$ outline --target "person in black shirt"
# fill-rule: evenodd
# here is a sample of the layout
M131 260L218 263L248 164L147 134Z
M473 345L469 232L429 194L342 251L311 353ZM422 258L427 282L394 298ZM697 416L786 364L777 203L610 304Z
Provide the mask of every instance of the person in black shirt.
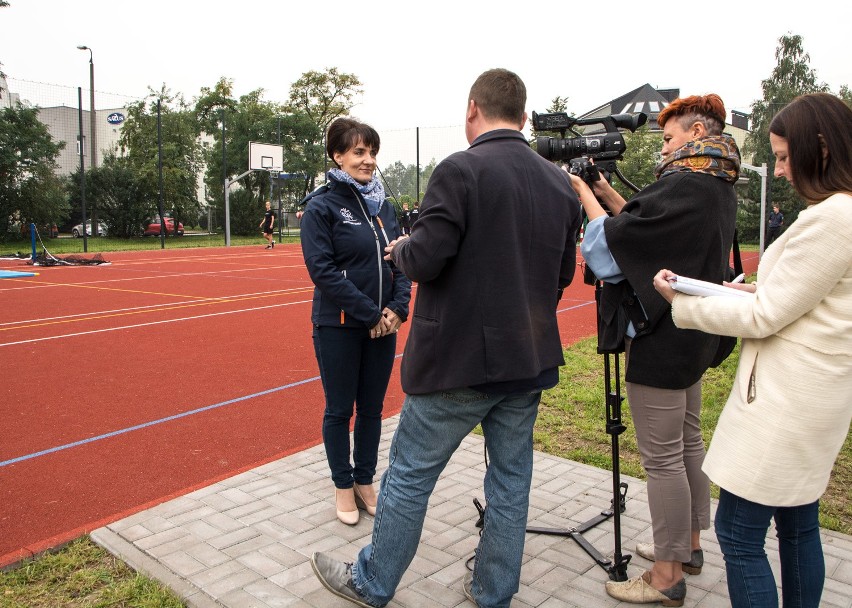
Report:
M766 246L770 245L780 234L784 219L783 213L781 213L778 204L772 206L772 212L770 212L768 220L768 228Z
M408 203L402 203L402 210L399 216L399 224L403 235L410 235L411 227L411 213L409 209Z
M271 208L271 202L267 201L265 214L263 219L259 226L262 230L262 235L266 238L267 242L266 249L274 248L273 226L274 224L274 213Z

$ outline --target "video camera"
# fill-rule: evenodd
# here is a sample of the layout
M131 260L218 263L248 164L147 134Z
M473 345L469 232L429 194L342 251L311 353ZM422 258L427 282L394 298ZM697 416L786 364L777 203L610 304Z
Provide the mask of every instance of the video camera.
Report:
M643 113L610 115L597 118L578 119L561 112L557 113L539 114L533 111L532 116L532 124L535 131L559 132L561 137L538 136L536 143L538 153L547 160L568 162L570 172L579 176L588 183L596 181L601 170L608 182L614 172L621 180L626 182L617 169L616 161L621 160L627 148L619 129L626 129L633 132L647 122L647 115ZM580 135L574 127L601 123L606 130L604 134ZM566 131L573 133L576 137L564 138Z

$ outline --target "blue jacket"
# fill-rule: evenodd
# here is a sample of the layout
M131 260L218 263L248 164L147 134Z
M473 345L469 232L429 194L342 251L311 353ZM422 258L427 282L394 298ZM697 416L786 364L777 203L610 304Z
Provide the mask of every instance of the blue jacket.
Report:
M384 249L387 244L401 235L394 208L390 201L384 201L377 217L370 217L361 194L352 185L336 180L329 174L327 183L313 192L301 203L307 205L301 221L301 243L306 267L315 286L311 319L314 325L360 328L371 328L379 322L384 308L392 309L404 322L408 318L411 282L394 264L384 260Z

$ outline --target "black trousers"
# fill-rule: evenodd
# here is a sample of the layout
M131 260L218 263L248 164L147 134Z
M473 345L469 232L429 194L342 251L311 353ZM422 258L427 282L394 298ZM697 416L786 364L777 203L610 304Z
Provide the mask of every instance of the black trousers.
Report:
M396 333L374 339L370 338L368 328L351 328L315 326L312 335L326 401L323 422L323 439L333 482L340 489L352 487L353 483L370 485L376 472L378 447L380 439L383 402L394 363L396 347ZM350 460L350 426L354 411L355 417L353 447Z

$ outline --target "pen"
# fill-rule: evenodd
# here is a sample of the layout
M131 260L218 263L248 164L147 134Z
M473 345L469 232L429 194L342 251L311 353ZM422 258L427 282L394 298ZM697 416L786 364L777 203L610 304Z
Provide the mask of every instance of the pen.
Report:
M730 282L733 283L739 283L743 282L745 278L745 274L741 273Z

